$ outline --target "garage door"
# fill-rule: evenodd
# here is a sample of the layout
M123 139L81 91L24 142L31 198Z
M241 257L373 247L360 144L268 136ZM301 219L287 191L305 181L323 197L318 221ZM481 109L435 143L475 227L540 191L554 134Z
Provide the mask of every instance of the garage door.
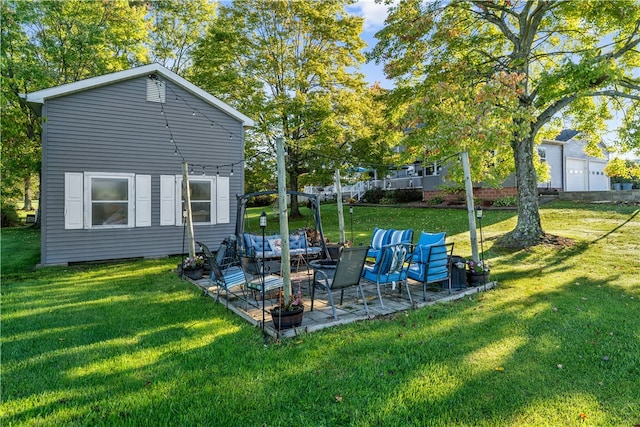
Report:
M604 172L604 168L607 162L589 161L589 191L605 191L609 190L609 181L607 177Z
M587 191L587 160L577 159L571 159L567 158L566 166L567 168L567 182L566 191Z

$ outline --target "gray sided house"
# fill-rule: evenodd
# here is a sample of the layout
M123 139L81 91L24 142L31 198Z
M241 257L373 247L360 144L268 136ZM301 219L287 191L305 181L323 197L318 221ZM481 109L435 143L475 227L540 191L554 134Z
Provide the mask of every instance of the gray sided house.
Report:
M189 163L195 238L214 246L235 231L236 194L242 194L244 183L244 128L253 126L252 120L164 67L152 64L31 93L24 97L43 117L41 191L41 265L138 257L160 257L184 252L185 230L183 224L182 161Z
M579 139L579 132L565 128L554 140L544 140L538 147L538 153L542 161L546 162L550 168L550 180L539 184L539 189L570 192L575 191L608 191L610 187L609 178L604 174L604 169L609 159L609 154L605 146L599 143L603 156L599 158L587 155L584 150L586 144L584 140Z

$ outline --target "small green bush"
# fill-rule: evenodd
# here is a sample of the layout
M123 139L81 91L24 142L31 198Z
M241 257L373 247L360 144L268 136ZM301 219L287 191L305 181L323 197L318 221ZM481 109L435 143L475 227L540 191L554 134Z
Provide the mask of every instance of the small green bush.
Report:
M270 194L268 195L264 195L258 196L251 198L247 201L247 207L264 207L272 205L278 198L277 194Z
M434 196L434 197L428 200L427 203L429 205L439 205L443 203L444 201L444 199L440 196Z
M411 202L422 201L422 191L418 189L398 189L393 192L393 196L394 200L398 203L407 203Z
M386 205L391 205L396 203L394 197L390 196L385 196L380 200L379 204Z
M374 204L378 204L380 203L382 199L386 194L385 190L376 187L370 190L367 190L364 195L363 198L365 202Z
M517 206L517 198L513 196L505 196L497 199L493 202L493 206L500 207L504 207Z
M15 205L5 204L3 203L1 206L1 224L2 228L9 227L14 227L19 225L20 221L19 217L17 213Z

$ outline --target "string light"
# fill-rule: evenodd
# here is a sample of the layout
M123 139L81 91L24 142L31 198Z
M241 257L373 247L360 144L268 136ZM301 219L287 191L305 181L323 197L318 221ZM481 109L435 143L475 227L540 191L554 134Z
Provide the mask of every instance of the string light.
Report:
M222 124L210 118L196 107L189 104L188 100L183 98L169 85L163 86L172 92L175 98L176 102L182 101L187 107L192 109L192 116L196 116L196 112L209 122L212 129L216 125L225 131L229 133L229 140L233 140L236 134ZM169 121L165 112L160 90L158 90L158 95L160 103L160 114L165 117L165 128L167 129L170 136L169 142L174 145L174 155L180 155L183 161L186 161L179 147L174 138ZM229 176L234 176L234 165L245 163L251 159L266 153L256 153L250 158L245 160L245 159L226 165L202 165L202 174L206 176L206 167L216 167L216 176L220 176L220 169L230 165L230 171ZM156 85L162 84L155 75L153 75L148 77L155 81ZM194 165L190 165L192 175L194 172Z
M192 105L185 99L180 97L177 92L175 92L171 86L167 85L166 87L173 93L177 101L182 101L187 107L192 109L192 116L196 116L196 112L207 120L211 122L211 128L215 124L225 131L229 132L231 140L235 134L235 133L231 131L222 124L212 119L205 114L196 107Z

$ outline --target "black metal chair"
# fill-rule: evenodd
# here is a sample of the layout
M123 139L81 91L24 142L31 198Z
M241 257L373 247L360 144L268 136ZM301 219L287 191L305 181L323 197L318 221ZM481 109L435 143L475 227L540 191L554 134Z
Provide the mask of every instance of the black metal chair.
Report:
M333 298L332 291L341 290L340 304L342 305L345 288L358 285L367 316L369 311L360 281L365 262L367 256L368 246L359 246L351 248L341 248L335 270L334 274L331 278L328 270L320 269L316 269L311 289L311 312L313 309L316 287L321 288L327 291L328 299L332 309L334 319L338 319Z

